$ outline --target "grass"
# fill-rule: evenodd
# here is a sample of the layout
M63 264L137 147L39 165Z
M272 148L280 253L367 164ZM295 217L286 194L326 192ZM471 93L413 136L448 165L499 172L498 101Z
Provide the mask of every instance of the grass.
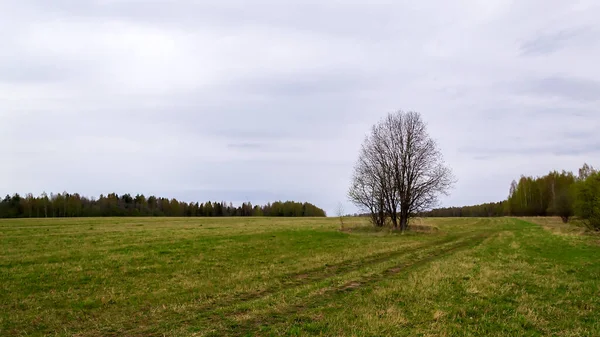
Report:
M585 226L582 221L574 218L569 219L568 223L564 223L560 217L523 217L519 219L521 219L533 223L537 224L541 226L545 229L550 231L556 234L563 235L573 235L592 234Z
M5 336L303 336L482 336L524 335L600 336L600 271L598 238L566 230L551 230L555 224L547 219L535 225L531 219L428 219L419 221L419 231L408 233L369 230L363 219L345 219L345 231L339 231L339 219L225 218L90 218L86 219L29 219L0 221L0 335Z

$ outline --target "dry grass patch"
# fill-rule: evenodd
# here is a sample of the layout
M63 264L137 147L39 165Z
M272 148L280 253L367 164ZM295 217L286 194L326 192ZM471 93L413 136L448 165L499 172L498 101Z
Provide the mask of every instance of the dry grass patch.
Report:
M521 219L539 225L543 228L555 234L569 236L577 235L581 235L587 232L586 228L577 220L571 219L568 223L564 223L560 217L523 217L519 219Z

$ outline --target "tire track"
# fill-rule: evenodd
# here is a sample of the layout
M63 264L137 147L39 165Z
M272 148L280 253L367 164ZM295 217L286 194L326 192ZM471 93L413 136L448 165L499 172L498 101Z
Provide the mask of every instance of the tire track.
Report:
M281 275L273 284L261 290L239 294L225 298L221 298L217 301L205 304L200 304L194 307L193 311L194 315L187 317L183 317L178 321L181 326L192 326L197 325L201 322L205 325L211 322L231 320L235 316L245 312L234 307L238 305L265 298L271 295L295 288L320 282L336 276L342 276L363 268L383 263L401 257L439 247L463 245L471 238L457 235L448 235L438 240L426 242L417 246L403 247L397 250L373 254L363 258L343 261L339 263ZM130 329L116 333L104 332L103 336L119 336L123 335L148 336L154 335L151 331L132 326ZM212 336L221 336L219 332Z
M384 279L400 273L405 273L418 268L431 262L462 250L476 246L480 244L495 233L482 233L467 238L460 242L433 252L429 252L423 257L415 261L400 263L379 273L362 277L356 280L350 281L340 286L325 289L317 295L312 295L304 301L296 304L292 304L282 311L271 311L241 322L234 321L233 317L242 313L241 311L234 311L217 315L213 315L208 319L214 319L229 320L228 326L224 331L212 332L205 336L245 336L254 335L259 330L261 326L270 325L287 322L290 315L295 315L303 312L309 309L316 308L325 305L337 296L345 296L345 294L377 283Z
M262 298L275 293L310 284L319 282L332 277L346 274L362 268L381 263L425 249L458 241L462 238L455 236L448 236L440 240L432 241L416 246L412 246L405 249L401 249L369 255L363 258L343 261L339 263L281 275L270 286L256 291L237 294L231 297L221 298L218 300L204 305L200 305L196 310L210 311Z

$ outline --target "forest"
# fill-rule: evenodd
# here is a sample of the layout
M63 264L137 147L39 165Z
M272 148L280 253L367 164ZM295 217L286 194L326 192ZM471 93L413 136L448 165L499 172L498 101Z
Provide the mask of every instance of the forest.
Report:
M235 206L231 203L209 201L205 203L192 202L188 203L179 200L152 196L148 197L139 194L135 196L128 194L119 195L115 193L101 196L97 199L84 197L76 193L72 194L65 192L48 196L45 192L37 198L30 193L23 197L18 194L8 195L0 201L0 218L49 217L76 217L139 216L175 216L184 217L200 216L209 217L242 216L302 217L323 217L327 215L324 210L308 202L278 201L264 205L253 205L249 202L245 202L240 206Z
M421 213L420 216L437 217L482 217L505 216L559 216L566 222L575 215L581 218L587 225L596 229L600 229L600 172L585 163L578 171L578 175L563 170L562 172L552 171L542 177L521 176L518 181L513 181L510 186L508 198L504 201L480 204L472 206L441 208Z

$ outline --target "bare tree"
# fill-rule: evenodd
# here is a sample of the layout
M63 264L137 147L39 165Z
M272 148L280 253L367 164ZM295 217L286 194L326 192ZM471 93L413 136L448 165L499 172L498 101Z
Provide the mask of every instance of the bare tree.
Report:
M369 145L372 141L367 137L361 151L358 162L355 167L351 186L348 195L350 200L363 212L368 212L371 216L371 220L374 225L380 227L384 225L385 221L385 211L384 188L385 179L382 179L383 172L380 165L377 165L374 153Z
M437 203L439 194L447 194L455 181L451 171L444 163L442 155L435 142L429 135L419 113L398 111L390 114L373 127L363 144L354 171L352 183L348 194L351 201L364 211L368 211L375 225L382 227L388 217L396 229L406 230L411 216L434 207Z
M344 228L344 224L343 219L345 211L344 208L343 204L341 202L337 204L336 211L336 215L339 217L341 229L343 230Z
M582 181L586 179L590 176L597 172L594 168L594 167L589 165L586 163L584 163L583 167L579 169L578 174L579 172L578 179Z
M47 195L45 191L44 191L41 196L42 200L43 200L44 210L44 217L48 218L48 204L49 200Z

